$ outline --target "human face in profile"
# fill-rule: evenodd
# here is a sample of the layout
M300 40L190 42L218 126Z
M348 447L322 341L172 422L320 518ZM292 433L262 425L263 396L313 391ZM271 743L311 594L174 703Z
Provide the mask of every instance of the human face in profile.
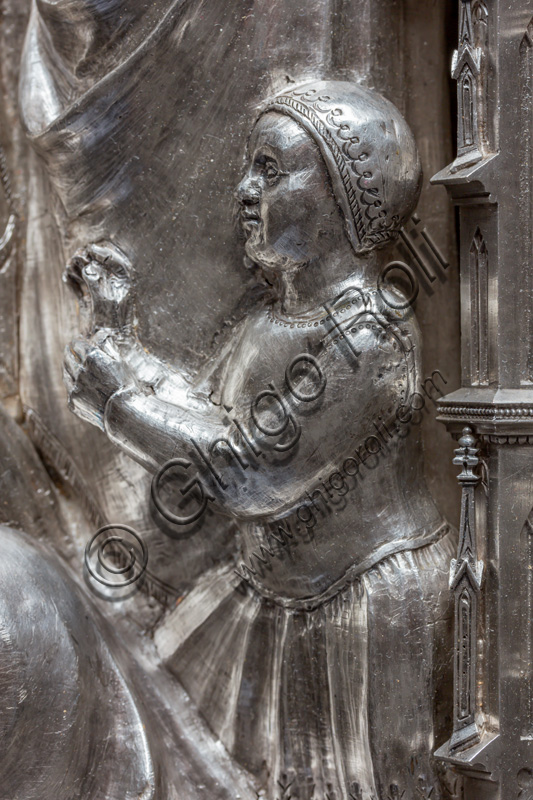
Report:
M261 116L253 129L249 144L249 160L247 170L235 193L239 202L241 223L246 235L246 252L249 258L259 265L274 271L292 271L316 259L334 245L335 238L343 235L342 216L334 197L328 173L318 147L310 135L292 118L276 112L270 112Z

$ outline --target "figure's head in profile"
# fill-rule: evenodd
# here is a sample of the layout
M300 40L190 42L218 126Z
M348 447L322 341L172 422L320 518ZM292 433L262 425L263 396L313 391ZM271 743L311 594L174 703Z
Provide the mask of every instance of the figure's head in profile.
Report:
M421 185L421 168L414 138L406 122L395 106L374 92L349 82L333 81L314 81L285 91L272 98L262 108L249 139L247 171L237 189L242 224L245 231L247 256L258 265L275 270L293 270L320 258L348 240L351 254L361 257L392 242L416 207Z

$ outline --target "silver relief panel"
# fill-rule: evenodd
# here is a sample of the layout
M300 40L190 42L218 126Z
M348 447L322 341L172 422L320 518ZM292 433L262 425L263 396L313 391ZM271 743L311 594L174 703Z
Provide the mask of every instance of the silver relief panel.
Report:
M234 798L282 800L445 800L467 796L469 776L456 761L493 729L479 708L483 655L478 643L493 567L477 512L487 449L465 430L454 462L463 467L458 486L450 464L455 444L435 419L436 400L460 386L459 297L452 207L428 178L453 158L447 74L454 22L460 33L453 69L461 109L457 155L446 176L455 181L493 155L488 98L492 7L480 2L424 8L407 0L312 1L94 0L5 0L1 7L0 276L9 290L1 305L9 333L2 343L2 488L0 586L3 643L0 688L6 723L0 723L0 797L48 800L82 798ZM490 387L499 368L494 340L494 231L472 216L461 292L473 314L467 373L477 388ZM527 759L514 777L519 792L529 779ZM521 55L521 92L528 94L527 56Z

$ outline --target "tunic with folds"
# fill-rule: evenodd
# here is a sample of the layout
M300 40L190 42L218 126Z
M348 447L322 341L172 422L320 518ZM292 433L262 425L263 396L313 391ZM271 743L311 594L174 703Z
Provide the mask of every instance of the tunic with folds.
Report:
M451 649L446 639L451 626L447 574L454 551L454 534L445 524L436 531L427 531L427 543L391 555L360 574L340 583L328 599L289 608L261 595L257 589L236 578L232 564L205 575L157 633L156 643L169 668L176 674L226 748L260 779L267 798L309 800L413 800L442 797L431 756L439 732L433 720L444 682L449 678Z

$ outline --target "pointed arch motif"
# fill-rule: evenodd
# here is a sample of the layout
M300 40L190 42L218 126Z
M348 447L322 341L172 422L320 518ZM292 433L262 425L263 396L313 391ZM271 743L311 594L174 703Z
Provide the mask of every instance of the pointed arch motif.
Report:
M488 9L486 3L482 0L475 0L472 7L472 14L474 21L479 22L487 22L488 18Z
M472 10L470 2L465 2L461 10L460 19L459 46L473 45L473 31Z
M469 67L466 64L462 71L459 79L459 83L462 101L462 138L461 147L471 147L474 143L474 99L473 95L474 85L473 76Z
M472 14L474 33L474 38L476 46L482 47L486 45L488 25L488 19L489 15L487 6L484 0L476 0L472 6Z
M477 29L481 23L474 24L471 0L465 0L460 5L459 36L459 45L452 60L452 76L457 82L458 120L457 143L457 157L454 163L455 171L476 163L483 157L482 148L482 82L482 48L476 45L475 39L479 38Z
M475 523L475 490L480 478L474 471L479 463L478 451L470 428L465 428L459 442L460 446L455 452L454 464L463 468L458 478L462 490L461 503L461 514L457 558L451 561L450 585L455 597L455 616L454 627L455 633L454 656L454 727L450 745L451 750L461 749L479 741L481 733L478 716L478 703L476 687L478 664L477 647L478 625L478 599L481 591L483 571L483 562L478 559Z
M488 252L484 238L479 227L478 227L473 238L470 249L470 288L471 310L471 384L476 385L489 385L489 311Z

